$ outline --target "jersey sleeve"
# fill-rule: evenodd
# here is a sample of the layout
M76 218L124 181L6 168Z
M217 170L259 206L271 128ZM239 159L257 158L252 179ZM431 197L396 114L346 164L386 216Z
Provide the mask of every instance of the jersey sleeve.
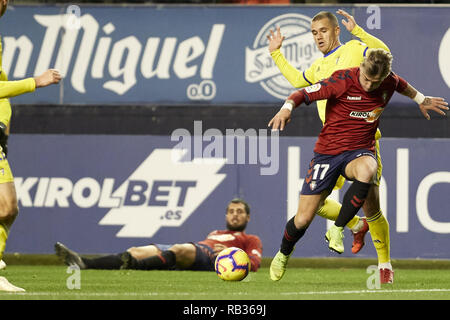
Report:
M27 78L27 79L15 81L0 81L0 99L3 98L8 98L20 95L25 93L32 92L35 90L35 82L33 78Z
M396 88L395 90L400 93L401 93L406 90L407 86L408 86L408 82L403 78L398 75L394 74L394 78L395 77L398 79Z
M390 52L390 50L386 44L382 41L374 36L365 31L364 29L357 25L356 25L351 32L355 37L358 37L361 41L365 43L367 47L365 49L363 54L364 56L368 48L373 48L375 49L380 48Z
M297 91L293 93L289 96L287 100L293 100L296 107L302 103L309 104L315 101L320 100L335 98L339 97L346 91L352 77L348 68L343 70L339 70L335 72L328 78L317 83L313 85Z
M249 235L247 240L247 244L245 250L245 251L249 257L251 264L251 271L257 271L259 268L261 263L262 255L262 243L258 236L253 235Z
M9 99L5 98L1 99L0 100L0 122L7 126L8 127L9 125L12 113L11 105L10 104Z
M308 72L311 78L310 72L311 74L311 68L306 70L303 73L290 64L284 56L279 49L271 52L271 56L278 68L286 79L288 80L293 87L297 88L301 88L314 84L308 77Z

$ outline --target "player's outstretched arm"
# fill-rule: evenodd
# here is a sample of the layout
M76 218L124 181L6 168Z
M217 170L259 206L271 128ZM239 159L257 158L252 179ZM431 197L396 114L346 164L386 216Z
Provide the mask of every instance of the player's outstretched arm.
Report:
M447 114L442 110L449 110L447 101L445 103L445 99L440 97L436 97L426 96L424 100L419 106L420 110L425 118L430 121L430 116L428 113L430 110L445 116Z
M270 53L281 48L283 40L285 39L285 37L281 35L281 30L279 26L276 27L276 32L275 32L272 30L270 30L270 35L267 36L267 37L269 41L269 46L268 48Z
M306 80L302 72L301 72L288 62L287 60L281 52L280 49L285 38L281 33L280 27L276 27L276 32L270 29L270 33L267 37L269 42L269 46L268 48L271 56L276 65L283 75L290 83L293 87L298 88L306 87L312 84Z
M338 97L346 91L349 84L351 83L350 69L336 71L327 79L320 81L320 82L306 88L291 93L278 113L269 121L268 126L273 128L271 130L283 130L286 124L290 122L292 110L304 103L308 105L315 101L327 99L334 97Z
M0 99L14 97L25 93L32 92L35 90L35 83L33 79L34 78L29 78L25 79L16 81L0 81Z
M348 20L342 19L341 22L350 33L354 30L353 29L357 26L357 24L353 16L349 14L345 11L341 9L338 9L336 13L342 16Z
M57 84L61 80L61 76L57 70L53 69L49 69L39 76L34 78L27 78L22 80L12 81L0 81L0 99L5 98L11 98L25 93L32 92L37 88L44 87L53 84Z
M269 121L268 126L268 127L272 127L272 130L279 130L283 131L286 124L290 122L291 118L291 112L295 105L294 101L288 99L274 117Z
M345 18L341 20L342 23L349 32L353 35L357 37L363 42L367 45L367 47L376 49L380 48L390 52L390 50L384 42L363 30L360 26L358 26L353 16L349 14L345 11L340 9L336 12Z
M444 98L438 97L425 96L408 83L407 88L403 91L399 93L406 96L418 103L420 110L425 118L428 120L431 118L428 112L433 111L437 113L442 115L446 115L445 110L449 110L448 105Z
M62 77L61 76L58 70L54 69L49 69L39 76L34 78L36 84L36 88L45 87L50 85L59 83Z

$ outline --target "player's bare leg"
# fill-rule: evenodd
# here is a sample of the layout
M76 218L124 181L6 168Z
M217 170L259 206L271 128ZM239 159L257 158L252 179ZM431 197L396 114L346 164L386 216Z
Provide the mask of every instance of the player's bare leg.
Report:
M0 222L8 228L10 228L17 216L19 212L16 192L14 182L9 182L0 184Z
M161 250L157 247L154 245L148 245L146 246L132 247L127 250L135 259L143 259L160 254Z
M296 215L287 222L282 241L281 247L271 262L270 271L270 278L274 281L279 281L284 275L288 261L294 249L295 244L299 241L312 221L319 207L324 201L329 194L326 190L322 194L312 195L300 195L299 204Z
M168 250L173 251L176 257L176 265L178 268L185 269L189 268L194 263L196 254L196 247L191 243L186 243L182 244L177 244L173 246Z
M177 267L181 269L188 269L194 263L196 255L196 247L191 243L184 243L182 244L176 244L169 248L168 250L162 251L158 249L159 252L151 256L147 255L151 252L155 252L155 249L150 246L144 247L130 248L127 252L122 255L123 264L121 268L124 269L153 270L167 270ZM133 252L140 254L140 257L144 257L146 258L137 259L133 256Z

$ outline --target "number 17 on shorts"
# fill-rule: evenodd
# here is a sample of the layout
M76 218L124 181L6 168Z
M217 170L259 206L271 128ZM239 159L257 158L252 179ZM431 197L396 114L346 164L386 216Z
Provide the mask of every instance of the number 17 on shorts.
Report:
M323 190L329 190L331 191L334 187L339 176L341 170L340 161L336 161L336 156L318 154L316 153L314 158L311 161L304 182L302 189L301 194L306 195L320 194Z

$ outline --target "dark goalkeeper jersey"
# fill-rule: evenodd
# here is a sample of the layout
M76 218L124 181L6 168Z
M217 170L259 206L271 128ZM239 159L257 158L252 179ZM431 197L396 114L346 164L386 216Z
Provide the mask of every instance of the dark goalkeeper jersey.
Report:
M327 99L325 122L315 146L314 152L323 154L336 155L348 150L367 149L374 151L375 143L375 136L379 123L379 119L394 91L403 92L407 86L407 82L399 76L391 72L388 76L376 90L369 92L364 91L359 82L359 67L335 71L331 77L311 86L295 92L288 98L294 101L296 105L304 102L308 104L317 100Z

